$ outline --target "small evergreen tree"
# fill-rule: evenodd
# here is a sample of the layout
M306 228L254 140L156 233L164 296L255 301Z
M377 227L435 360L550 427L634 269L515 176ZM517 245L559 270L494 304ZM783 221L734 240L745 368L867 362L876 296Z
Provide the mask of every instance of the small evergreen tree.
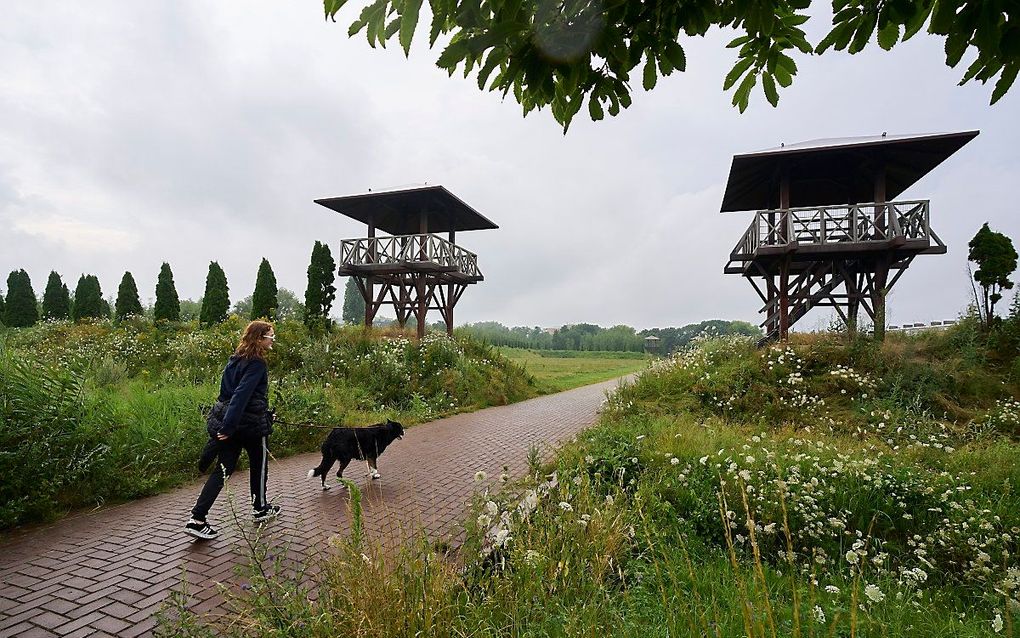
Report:
M72 319L76 322L88 318L109 318L108 308L104 311L102 294L99 281L96 276L82 274L77 284L71 314Z
M131 272L125 272L120 283L115 304L116 311L115 316L117 320L122 320L129 316L143 314L136 284Z
M226 319L229 308L229 290L225 273L217 262L211 262L207 276L205 291L202 301L200 316L200 324L205 325L211 325L222 322Z
M969 243L968 260L976 262L979 268L972 274L982 289L982 314L986 327L990 327L994 317L994 305L1002 298L1001 290L1012 288L1014 284L1008 277L1016 270L1018 255L1012 242L1006 235L991 230L986 222Z
M342 318L345 323L359 325L364 323L365 310L366 306L363 296L357 286L353 277L348 277L345 290Z
M70 301L68 287L63 283L59 274L55 271L51 271L47 283L44 293L42 305L42 314L44 319L51 320L63 320L70 318Z
M37 302L28 273L23 269L10 272L7 282L7 296L4 311L3 323L10 327L26 327L35 324L39 319Z
M250 316L251 320L262 318L274 320L278 306L278 291L276 279L268 260L263 258L258 270L255 287L252 298L252 307Z
M316 241L312 252L310 264L307 271L308 277L308 286L305 293L304 316L305 323L310 326L317 323L328 324L328 315L336 296L335 277L335 263L331 255L328 245Z
M169 263L164 262L159 273L155 292L156 296L154 308L154 320L179 321L181 312L179 297L175 287L173 276Z

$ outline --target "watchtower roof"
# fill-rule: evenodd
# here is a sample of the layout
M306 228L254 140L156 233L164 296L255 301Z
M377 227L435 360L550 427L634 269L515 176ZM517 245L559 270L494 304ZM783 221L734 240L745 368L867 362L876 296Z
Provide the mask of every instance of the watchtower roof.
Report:
M979 134L975 131L914 135L887 135L813 140L734 156L721 208L722 212L771 209L778 207L777 197L780 176L785 173L789 179L790 207L837 205L874 201L875 173L884 169L886 197L892 200Z
M474 230L497 229L496 225L441 185L429 185L375 191L362 194L313 200L319 204L392 235L410 235L419 233L421 226L421 214L426 212L428 233Z

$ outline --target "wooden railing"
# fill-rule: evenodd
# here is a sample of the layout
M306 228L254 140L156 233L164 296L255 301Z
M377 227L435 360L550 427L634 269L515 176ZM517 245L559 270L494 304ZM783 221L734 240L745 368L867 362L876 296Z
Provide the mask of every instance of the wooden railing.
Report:
M417 234L341 240L340 265L402 264L427 263L456 269L457 272L472 277L481 277L476 255L443 238L429 234Z
M798 208L759 211L731 254L731 259L750 259L763 247L817 246L894 240L898 238L907 241L921 240L931 243L933 238L939 245L942 241L931 231L929 223L929 200Z

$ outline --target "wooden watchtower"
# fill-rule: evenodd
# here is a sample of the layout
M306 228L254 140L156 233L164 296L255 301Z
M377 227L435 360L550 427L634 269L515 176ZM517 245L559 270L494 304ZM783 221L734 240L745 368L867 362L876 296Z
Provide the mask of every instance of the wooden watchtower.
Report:
M929 225L929 200L894 201L896 197L979 134L977 130L957 133L901 136L880 136L811 141L733 157L721 211L754 211L754 219L731 253L723 273L745 276L762 300L764 337L762 342L787 339L789 328L815 306L833 306L848 326L855 330L861 306L874 323L876 340L884 339L886 294L918 254L945 254L946 246Z
M381 305L392 305L399 325L404 328L409 317L416 317L418 338L424 337L427 310L439 310L445 322L448 334L452 334L454 308L467 286L483 280L476 255L456 245L456 231L494 229L499 227L440 185L371 192L364 194L314 200L319 204L366 224L368 228L367 237L341 240L339 274L353 277L365 301L365 325L370 327ZM377 231L385 232L388 236L376 236ZM446 239L435 233L447 233Z

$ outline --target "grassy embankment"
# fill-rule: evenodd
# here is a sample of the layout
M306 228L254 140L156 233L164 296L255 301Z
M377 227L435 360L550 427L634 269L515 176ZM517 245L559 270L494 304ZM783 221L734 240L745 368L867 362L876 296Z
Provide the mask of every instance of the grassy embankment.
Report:
M624 352L600 352L545 350L536 350L502 347L499 352L508 359L524 367L536 380L539 391L543 393L553 393L617 378L646 369L648 365L648 357L642 353Z
M144 320L90 324L50 323L24 329L0 329L0 476L0 529L28 522L50 520L70 510L152 494L198 477L195 460L207 436L199 407L216 401L220 373L246 322L234 318L219 326L201 329L196 324L153 324ZM269 357L272 403L284 421L339 425L364 425L389 417L410 425L451 413L522 400L538 393L532 376L487 345L469 339L430 335L421 341L392 330L365 332L360 328L339 328L328 334L312 334L299 322L282 322L277 325L278 338ZM277 457L318 448L323 431L279 426L273 436L273 452Z
M530 479L497 493L481 486L477 509L467 521L469 541L454 562L439 559L426 544L387 559L359 537L339 542L337 557L326 565L317 597L309 597L293 579L252 575L252 591L238 602L239 619L227 628L185 614L166 626L183 635L286 636L655 636L1015 636L1020 604L1020 495L1018 370L1015 345L983 336L970 321L943 333L891 336L885 346L833 337L798 337L789 344L759 351L743 339L703 340L687 351L654 366L608 400L599 423L547 468L534 467Z

